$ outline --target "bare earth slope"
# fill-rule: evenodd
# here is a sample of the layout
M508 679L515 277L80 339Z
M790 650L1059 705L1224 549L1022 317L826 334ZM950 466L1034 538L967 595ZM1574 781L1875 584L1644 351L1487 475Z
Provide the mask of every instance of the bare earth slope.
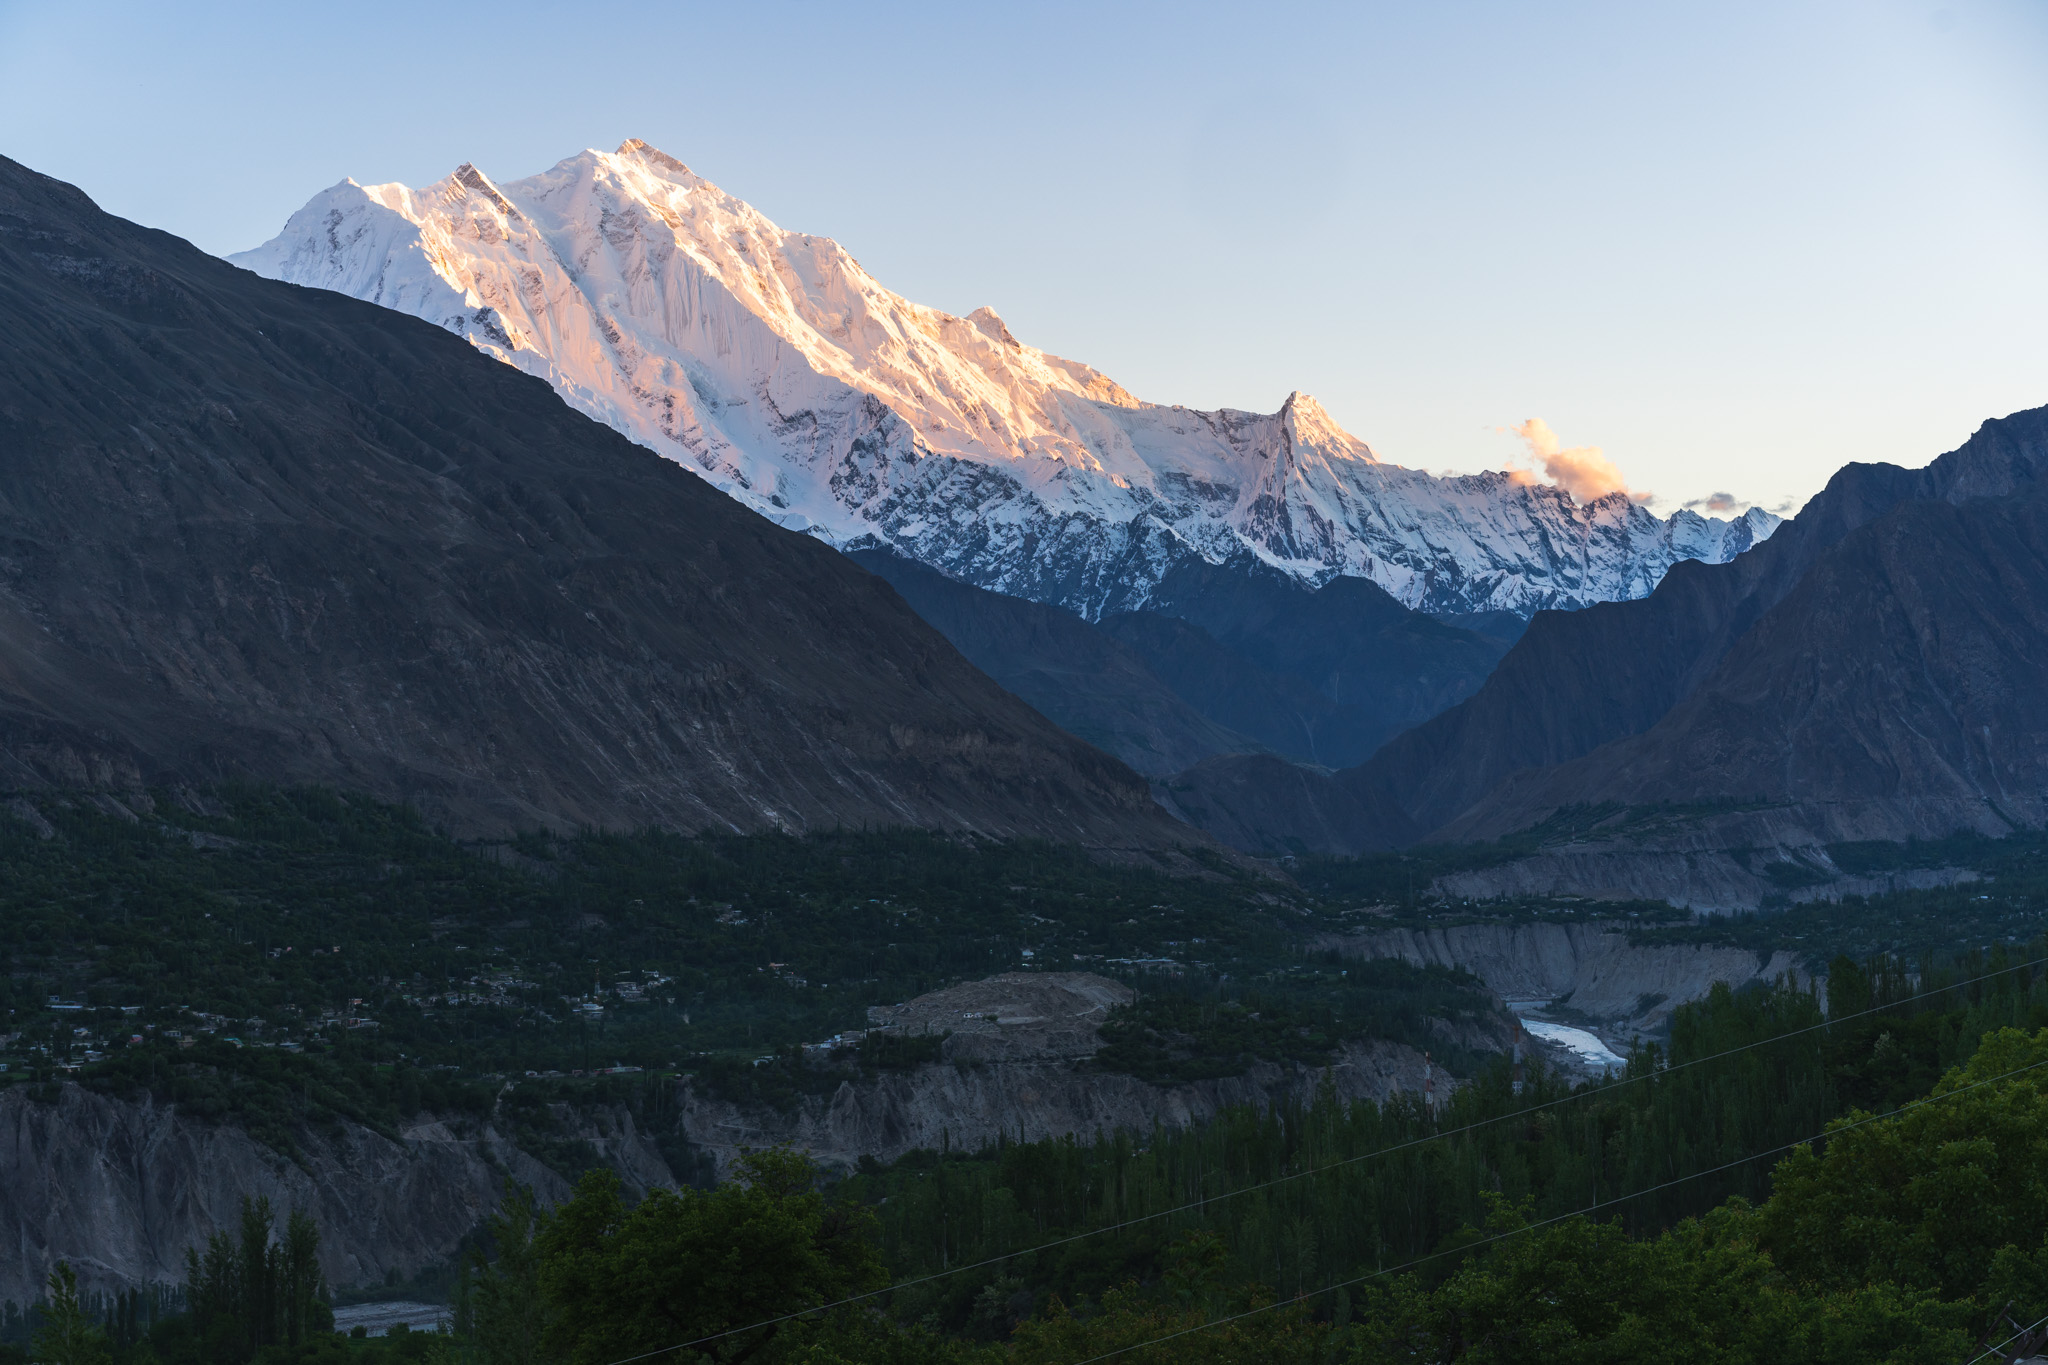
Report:
M456 1131L423 1115L394 1138L346 1121L330 1131L298 1130L296 1160L287 1159L232 1125L212 1125L147 1098L117 1099L66 1083L53 1103L33 1099L27 1085L0 1090L0 1246L0 1302L35 1303L56 1261L68 1261L89 1293L107 1293L182 1281L187 1250L203 1250L207 1235L234 1229L244 1197L268 1197L277 1209L305 1208L321 1225L321 1269L332 1285L343 1289L402 1280L445 1263L501 1201L507 1180L527 1185L550 1204L568 1196L571 1185L487 1124ZM656 1143L620 1109L575 1116L576 1132L635 1194L675 1183Z
M978 1150L1001 1143L1073 1136L1085 1141L1121 1132L1139 1135L1210 1119L1226 1108L1247 1104L1264 1109L1310 1101L1327 1086L1339 1100L1384 1102L1397 1093L1424 1090L1426 1059L1411 1047L1381 1039L1350 1040L1338 1047L1327 1066L1256 1061L1242 1075L1166 1086L1084 1066L1103 1044L1099 1031L1114 1006L1132 1001L1134 990L1122 983L1088 973L1027 972L961 983L900 1005L869 1008L870 1023L884 1032L945 1035L940 1061L908 1071L848 1079L829 1095L808 1096L788 1110L743 1108L687 1087L681 1103L681 1128L693 1148L713 1156L724 1171L744 1149L790 1142L829 1166L850 1167L863 1153L892 1161L916 1149ZM1441 1025L1445 1039L1488 1050L1505 1046L1509 1037L1504 1017Z
M110 1292L180 1279L186 1251L232 1223L243 1195L267 1195L278 1209L307 1208L322 1226L322 1270L339 1289L413 1276L456 1255L513 1182L530 1186L546 1204L568 1196L569 1182L520 1148L489 1119L419 1120L392 1136L342 1122L329 1131L295 1130L296 1159L287 1159L231 1124L212 1125L144 1098L123 1101L67 1083L52 1102L32 1097L26 1085L0 1090L0 1247L0 1301L32 1302L55 1261L68 1260L89 1292ZM1029 971L960 984L869 1013L885 1032L946 1034L940 1062L846 1078L830 1093L808 1096L790 1109L735 1106L684 1077L673 1084L673 1120L643 1128L623 1106L555 1106L556 1121L620 1176L631 1198L676 1180L662 1154L678 1137L727 1173L743 1149L789 1142L842 1169L866 1155L893 1160L916 1148L974 1150L1003 1141L1146 1133L1210 1118L1229 1106L1310 1103L1327 1085L1341 1100L1374 1099L1425 1088L1425 1058L1407 1045L1372 1039L1347 1042L1325 1067L1257 1061L1242 1075L1164 1087L1082 1065L1101 1047L1099 1030L1112 1006L1132 1000L1131 987L1091 974ZM1442 1024L1445 1040L1491 1050L1509 1040L1503 1017Z
M0 158L0 787L241 777L330 783L420 804L460 829L579 825L761 828L892 822L1120 843L1180 837L1129 769L1062 732L976 671L888 587L823 545L771 525L681 469L563 406L544 383L491 360L434 325L338 295L265 280L100 211L80 192Z

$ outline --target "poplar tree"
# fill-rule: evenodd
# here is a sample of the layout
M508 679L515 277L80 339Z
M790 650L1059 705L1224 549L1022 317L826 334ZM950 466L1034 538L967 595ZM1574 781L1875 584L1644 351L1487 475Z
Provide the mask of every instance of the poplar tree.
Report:
M32 1348L33 1358L40 1365L111 1365L112 1357L106 1334L91 1318L80 1303L75 1275L68 1263L59 1261L48 1279L48 1304L43 1310L41 1326L35 1335Z

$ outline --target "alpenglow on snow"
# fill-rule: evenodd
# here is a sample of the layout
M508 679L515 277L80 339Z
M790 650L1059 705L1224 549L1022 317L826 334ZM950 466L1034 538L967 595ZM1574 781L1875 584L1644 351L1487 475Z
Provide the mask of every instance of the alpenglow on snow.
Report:
M609 154L589 150L530 178L497 185L469 163L425 189L341 182L299 209L276 239L230 260L271 278L342 292L432 321L550 384L573 406L686 467L772 520L847 549L886 546L974 585L1065 606L1087 617L1142 607L1163 574L1192 555L1216 564L1252 556L1314 586L1338 574L1371 578L1408 606L1435 612L1531 611L1643 596L1680 559L1722 562L1771 534L1780 520L1761 509L1728 521L1682 511L1661 519L1618 492L1580 504L1563 490L1501 473L1441 477L1384 463L1298 391L1273 415L1145 404L1092 368L1021 344L990 308L961 318L913 303L882 287L834 240L787 231L637 138Z

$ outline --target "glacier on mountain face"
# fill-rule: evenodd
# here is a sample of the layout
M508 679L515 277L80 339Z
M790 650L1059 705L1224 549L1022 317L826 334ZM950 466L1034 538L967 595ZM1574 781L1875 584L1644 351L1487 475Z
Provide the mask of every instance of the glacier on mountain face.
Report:
M271 242L229 259L266 276L345 293L441 324L490 354L549 382L571 405L689 468L773 521L848 549L883 545L978 586L1066 606L1086 617L1140 608L1165 572L1192 555L1215 564L1251 556L1315 586L1338 574L1369 577L1410 607L1433 612L1517 611L1643 597L1682 558L1722 562L1771 534L1780 519L1759 509L1726 521L1683 511L1661 519L1619 492L1581 504L1563 490L1503 472L1444 478L1384 463L1302 392L1271 415L1144 404L1093 368L1022 345L990 308L961 318L915 304L881 287L836 241L787 231L648 145L631 139L610 155L590 150L526 179L497 185L469 163L425 189L344 182L314 197Z

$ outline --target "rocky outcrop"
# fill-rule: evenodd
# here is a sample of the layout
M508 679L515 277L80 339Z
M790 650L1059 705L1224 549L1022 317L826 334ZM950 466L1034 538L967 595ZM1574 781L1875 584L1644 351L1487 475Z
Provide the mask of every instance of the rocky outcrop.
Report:
M1317 946L1361 959L1395 958L1418 965L1463 968L1510 1002L1550 1004L1592 1021L1649 1032L1660 1028L1679 1004L1704 997L1717 980L1736 988L1799 970L1796 956L1781 952L1765 955L1744 949L1708 945L1632 944L1626 934L1588 924L1478 922L1417 930L1406 928L1320 937Z
M108 1290L183 1279L185 1252L214 1232L235 1228L243 1196L268 1197L276 1210L304 1209L320 1223L322 1269L336 1288L381 1283L394 1271L401 1279L444 1260L497 1204L509 1180L531 1186L544 1201L567 1196L568 1183L485 1125L470 1132L436 1121L416 1123L394 1139L350 1123L333 1132L301 1130L295 1161L265 1146L236 1126L206 1124L146 1099L119 1100L69 1084L52 1103L33 1098L27 1085L0 1091L0 1282L0 1301L33 1302L54 1262L68 1260L89 1290ZM674 1182L659 1153L623 1111L587 1116L577 1132L633 1191Z

